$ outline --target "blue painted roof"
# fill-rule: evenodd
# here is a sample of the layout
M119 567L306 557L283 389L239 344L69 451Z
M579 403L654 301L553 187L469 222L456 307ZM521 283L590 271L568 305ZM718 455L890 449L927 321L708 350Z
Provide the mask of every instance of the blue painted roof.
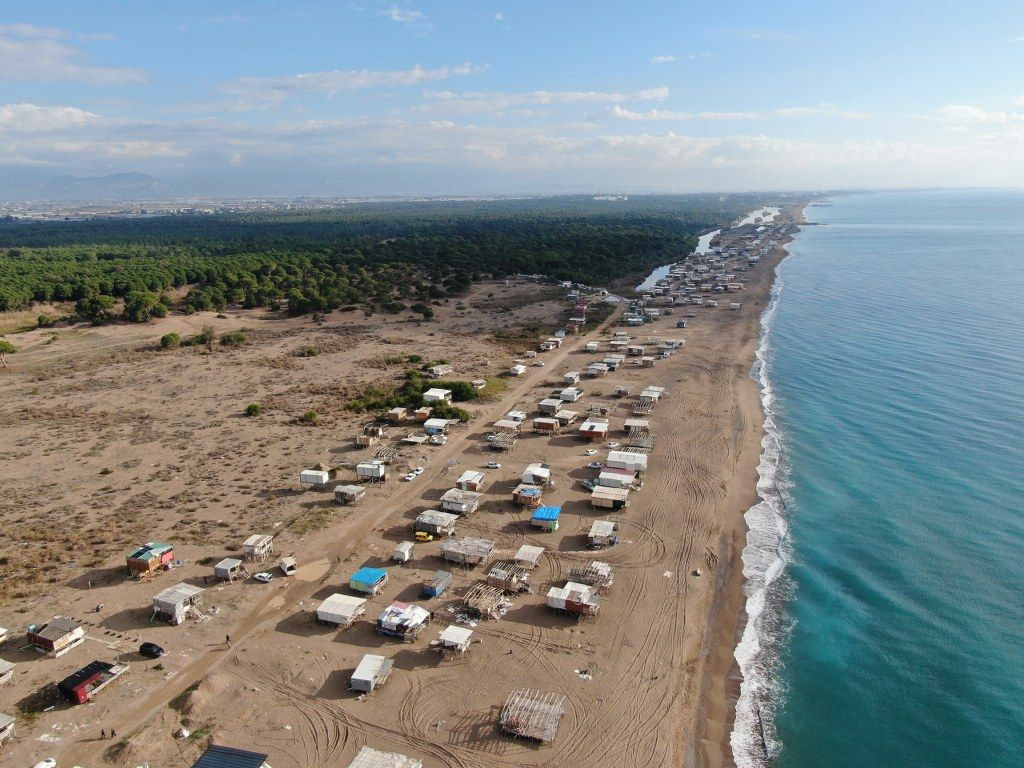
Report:
M545 521L553 521L558 519L561 511L561 507L553 506L548 506L544 507L540 507L534 511L531 519Z
M262 768L267 759L268 755L229 747L213 745L209 747L203 755L193 764L192 768Z
M541 494L541 488L536 488L530 487L528 488L523 488L519 491L520 495L527 496L533 496Z
M386 577L386 570L382 568L363 567L356 571L351 577L350 581L372 584L374 584Z

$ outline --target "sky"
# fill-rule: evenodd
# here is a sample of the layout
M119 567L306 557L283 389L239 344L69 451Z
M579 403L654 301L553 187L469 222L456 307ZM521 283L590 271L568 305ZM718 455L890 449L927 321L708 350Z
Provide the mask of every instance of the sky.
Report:
M1024 181L1024 1L948 0L609 1L605 0L343 0L119 2L0 1L0 185L45 175L150 174L175 193L220 196L520 194L571 192L668 192L935 186L1020 186Z

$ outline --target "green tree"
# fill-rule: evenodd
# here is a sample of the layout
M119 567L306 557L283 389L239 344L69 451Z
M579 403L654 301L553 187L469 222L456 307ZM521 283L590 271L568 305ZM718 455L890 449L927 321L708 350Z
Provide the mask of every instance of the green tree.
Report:
M80 299L75 306L76 311L79 315L88 320L94 325L100 325L111 320L110 309L116 304L116 300L113 296L102 294L97 295L93 295Z
M9 342L4 340L0 340L0 363L2 363L4 368L8 367L6 360L6 355L17 353L17 348Z
M181 344L181 338L179 334L171 332L161 337L160 342L162 348L167 349L177 347Z

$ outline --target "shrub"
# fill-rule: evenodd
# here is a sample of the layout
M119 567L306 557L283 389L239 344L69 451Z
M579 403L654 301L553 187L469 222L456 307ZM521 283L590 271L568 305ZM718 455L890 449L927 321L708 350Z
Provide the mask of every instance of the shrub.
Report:
M246 336L244 332L240 331L234 331L222 335L220 339L220 344L223 346L238 346L246 342Z
M51 327L56 323L55 319L50 316L45 314L40 314L37 320L38 327L42 328L46 328Z
M319 425L321 421L320 415L314 410L309 410L300 417L300 422L311 425Z
M260 415L262 411L262 406L257 403L250 403L245 409L243 414L247 417L255 417Z
M181 338L179 334L171 332L161 337L160 344L162 348L166 349L178 347L181 343Z

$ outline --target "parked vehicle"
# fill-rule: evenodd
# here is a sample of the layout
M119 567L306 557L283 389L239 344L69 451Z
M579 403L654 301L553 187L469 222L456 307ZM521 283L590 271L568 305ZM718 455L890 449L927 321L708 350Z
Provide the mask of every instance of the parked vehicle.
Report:
M489 461L483 466L490 469L500 469L502 465L495 461Z
M416 541L421 542L427 542L434 541L437 537L433 534L426 531L415 531L415 537Z
M155 659L165 656L166 652L162 646L152 642L145 642L140 645L139 650L140 655L146 658Z
M268 572L259 572L254 574L253 578L258 581L262 583L269 583L275 578L272 574Z

